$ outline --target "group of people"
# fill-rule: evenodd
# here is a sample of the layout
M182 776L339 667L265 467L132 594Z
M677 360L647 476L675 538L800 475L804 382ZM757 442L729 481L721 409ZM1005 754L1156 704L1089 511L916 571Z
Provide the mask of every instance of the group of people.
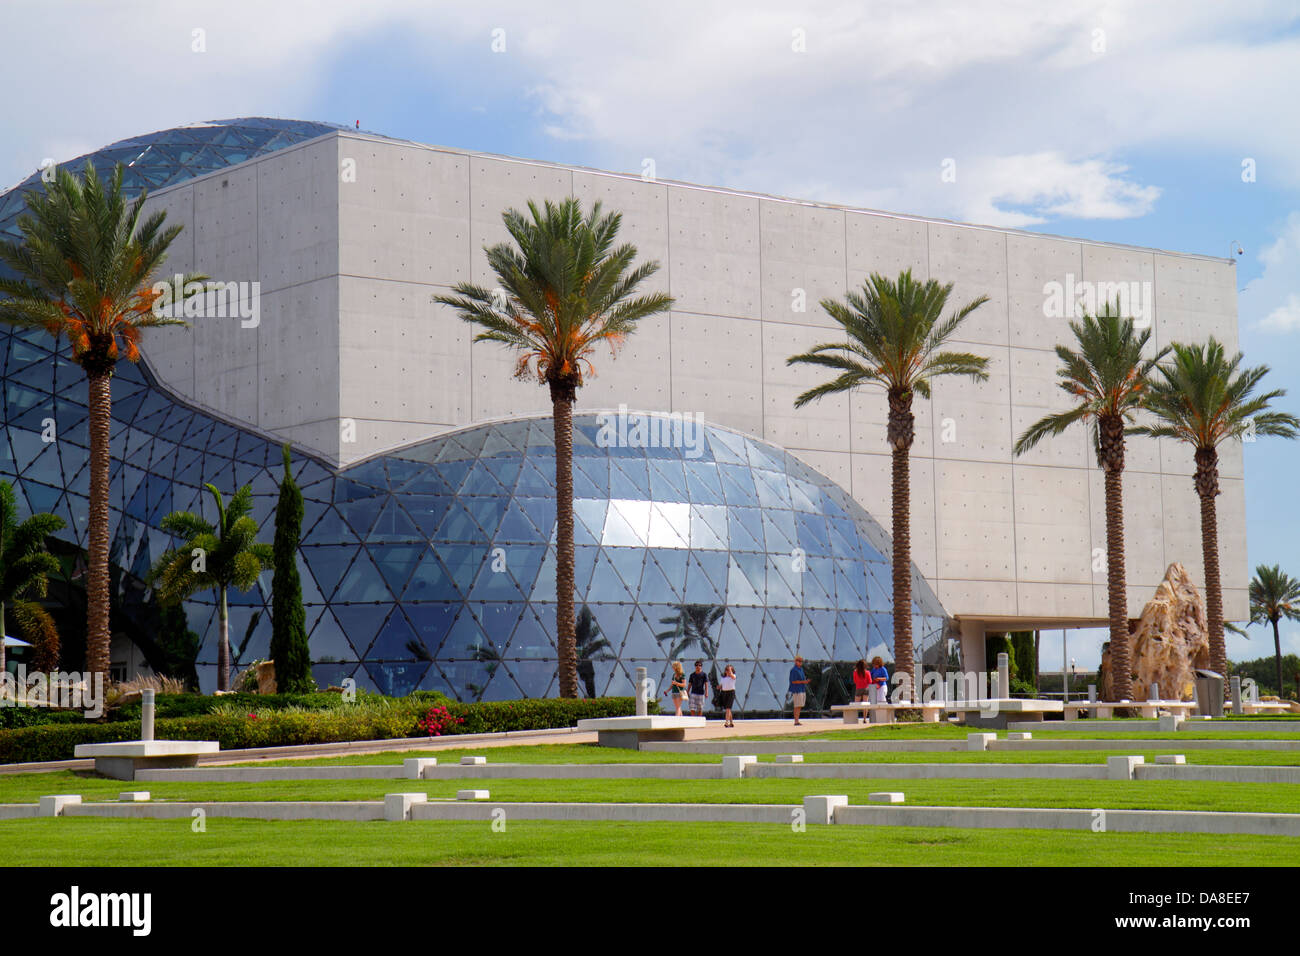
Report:
M671 694L676 710L675 716L682 716L682 702L684 697L688 699L691 716L703 716L705 702L711 690L708 677L703 670L703 661L696 660L691 675L685 675L682 664L676 661L672 663L673 674L669 690L664 691L665 695ZM719 680L719 703L725 712L725 726L734 727L732 711L735 697L736 679L734 667L728 664Z
M676 711L675 716L683 716L682 707L684 698L688 703L691 716L703 716L706 701L710 693L710 681L703 669L703 661L696 660L692 674L686 675L682 663L674 661L672 665L673 672L669 689L664 691L665 696L671 695ZM853 672L856 702L877 703L887 700L889 675L882 658L876 655L868 665L865 659L859 659ZM788 694L792 703L794 725L800 725L801 712L806 703L807 689L810 681L803 668L804 658L796 656L789 677ZM734 667L728 664L719 680L719 704L725 713L725 727L734 727L732 708L735 700L736 678Z

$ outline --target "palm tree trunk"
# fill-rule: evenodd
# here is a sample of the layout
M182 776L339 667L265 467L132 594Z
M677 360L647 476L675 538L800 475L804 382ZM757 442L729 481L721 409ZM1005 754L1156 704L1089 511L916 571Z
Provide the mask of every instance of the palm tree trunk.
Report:
M88 375L90 460L87 597L87 670L93 674L101 674L103 682L108 683L110 660L109 531L109 493L111 398L111 372Z
M562 382L552 382L553 422L556 457L557 534L557 642L560 697L577 699L578 693L574 604L574 533L572 455L572 408L576 395L575 386Z
M1112 683L1115 700L1131 700L1131 644L1127 620L1127 610L1122 493L1122 470L1108 469L1104 472L1105 482L1107 545L1107 575Z
M910 450L914 437L914 417L911 410L911 391L889 390L888 440L891 447L892 469L892 560L894 655L895 673L906 673L910 699L916 699L912 639L910 533Z
M1217 537L1217 515L1215 499L1219 492L1217 462L1217 452L1212 448L1198 448L1194 454L1197 466L1195 482L1201 505L1201 530L1206 589L1206 606L1211 670L1224 676L1225 694L1228 690L1226 649L1223 622L1222 597Z
M1277 692L1280 700L1286 699L1283 687L1282 655L1280 649L1280 639L1278 625L1278 620L1275 616L1271 621L1273 627L1275 646L1276 675L1278 688ZM0 604L0 621L2 621L2 612L3 606Z
M0 675L4 675L6 668L6 652L4 643L5 629L5 606L3 601L0 601ZM1280 656L1278 666L1280 675Z
M219 600L218 608L219 622L219 636L217 689L223 691L229 690L229 682L231 663L228 623L227 589L221 586L218 590Z

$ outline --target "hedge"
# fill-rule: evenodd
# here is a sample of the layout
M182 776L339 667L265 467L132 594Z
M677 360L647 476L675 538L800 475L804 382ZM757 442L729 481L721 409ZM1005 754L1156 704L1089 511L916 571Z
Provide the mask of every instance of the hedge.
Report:
M405 698L358 698L357 703L318 710L261 708L243 714L241 699L219 708L218 712L185 717L157 718L155 728L158 739L218 741L222 750L368 740L381 740L424 736L417 724L431 706L445 706L453 716L465 720L446 731L448 735L572 727L581 719L633 714L633 698L565 699L539 699L469 704L451 702L437 694L426 693ZM140 724L136 719L101 723L51 724L0 731L0 764L72 759L77 744L140 739Z

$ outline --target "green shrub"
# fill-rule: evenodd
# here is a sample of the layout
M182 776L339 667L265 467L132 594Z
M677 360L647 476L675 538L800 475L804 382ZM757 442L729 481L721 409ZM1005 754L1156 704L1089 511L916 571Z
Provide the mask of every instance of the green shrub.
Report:
M218 741L223 750L349 741L394 739L426 736L417 726L432 704L440 704L465 721L448 729L448 735L573 727L580 719L630 715L635 711L633 698L563 699L536 699L468 704L452 702L436 692L425 692L402 698L389 698L373 694L359 694L354 702L345 703L338 694L283 695L226 695L220 698L191 698L209 703L209 711L156 719L156 734L159 739ZM140 720L127 718L106 722L60 723L0 730L0 763L28 762L73 759L76 744L140 739ZM330 698L329 706L320 706L320 698Z

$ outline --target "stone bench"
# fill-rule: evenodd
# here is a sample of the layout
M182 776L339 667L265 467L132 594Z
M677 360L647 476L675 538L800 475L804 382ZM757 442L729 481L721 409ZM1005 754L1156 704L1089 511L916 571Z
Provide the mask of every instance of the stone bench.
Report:
M1242 715L1266 715L1287 714L1293 712L1289 704L1277 702L1255 701L1242 701ZM1225 704L1225 709L1231 710L1231 704Z
M95 759L95 773L119 780L134 781L139 770L196 767L199 755L217 753L221 747L217 741L151 740L77 745L74 750L75 757Z
M893 723L895 710L920 710L925 722L939 722L943 711L947 709L947 705L941 702L911 703L879 703L858 702L850 704L832 705L830 711L842 713L843 723L856 725L861 717L869 715L869 723Z
M685 741L685 730L705 727L707 722L704 717L651 716L651 715L578 720L578 731L597 732L598 746L640 749L641 742L656 741Z
M1043 720L1047 714L1063 714L1064 702L1044 699L992 698L991 699L950 702L943 705L948 712L958 715L961 722L968 725L996 729L1005 729L1009 722Z
M1160 709L1179 716L1188 716L1197 710L1197 703L1190 701L1161 700L1149 701L1130 701L1110 702L1088 701L1068 702L1064 708L1065 720L1077 719L1083 711L1088 711L1093 718L1108 719L1112 717L1115 709L1124 708L1138 711L1143 718L1152 719L1158 718Z

